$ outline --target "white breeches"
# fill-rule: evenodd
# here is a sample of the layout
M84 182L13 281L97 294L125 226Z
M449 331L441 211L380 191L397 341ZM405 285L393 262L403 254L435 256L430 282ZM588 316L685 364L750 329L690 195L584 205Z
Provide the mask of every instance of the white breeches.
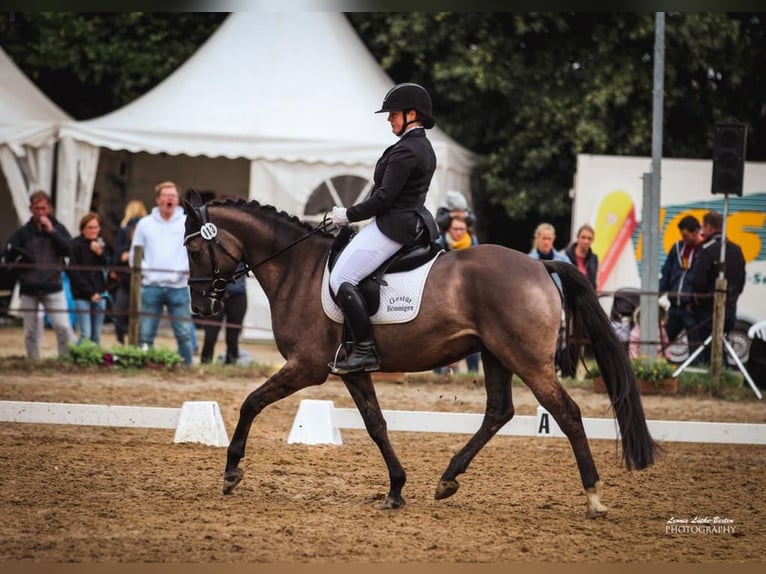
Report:
M384 262L398 251L403 245L390 239L380 231L374 219L357 233L340 255L330 275L329 283L333 293L337 293L338 289L342 283L347 282L356 286L362 280L371 274Z

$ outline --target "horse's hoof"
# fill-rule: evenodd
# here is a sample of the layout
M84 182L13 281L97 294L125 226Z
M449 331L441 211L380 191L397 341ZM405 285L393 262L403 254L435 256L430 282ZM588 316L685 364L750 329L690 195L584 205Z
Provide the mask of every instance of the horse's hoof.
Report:
M456 493L459 487L458 481L454 479L450 480L444 480L440 481L437 487L434 498L438 500L447 498L451 496Z
M600 518L605 519L607 515L608 509L602 505L601 508L595 509L597 508L589 508L586 513L586 517L590 519L598 519Z
M405 506L406 502L401 496L395 497L389 495L386 499L382 507L383 510L393 510L398 509Z
M597 481L592 487L586 488L587 508L586 517L592 519L601 518L605 518L609 509L601 503L600 498L603 488L603 484L601 481Z
M244 471L237 467L232 473L225 474L224 479L223 494L227 495L231 494L234 489L241 481L244 475Z

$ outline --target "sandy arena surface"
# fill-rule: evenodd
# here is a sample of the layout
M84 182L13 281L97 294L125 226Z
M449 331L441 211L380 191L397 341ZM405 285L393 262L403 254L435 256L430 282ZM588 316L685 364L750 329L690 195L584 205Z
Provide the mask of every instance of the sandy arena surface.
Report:
M364 431L342 430L343 446L286 444L301 399L331 399L337 407L354 407L341 381L332 379L320 387L306 389L267 408L255 421L242 465L246 477L230 497L221 495L225 448L173 442L174 430L0 423L0 541L0 562L171 562L226 563L465 562L762 562L766 539L766 446L664 442L664 455L653 467L636 473L623 470L614 440L590 441L605 488L603 502L611 509L605 521L585 519L585 498L568 441L554 438L494 437L460 478L461 488L451 499L433 500L435 487L451 456L469 439L468 435L392 432L391 440L408 474L403 510L380 510L388 485L383 459ZM230 437L244 396L265 380L262 368L249 375L232 377L198 367L173 373L157 371L127 375L113 369L84 373L68 369L28 372L7 368L0 378L0 399L142 406L180 407L185 400L218 401ZM485 395L481 383L463 379L448 381L406 375L403 380L378 383L377 389L383 409L464 412L483 412ZM646 396L643 403L649 419L766 423L766 399L729 402L703 397ZM575 387L569 391L587 417L609 417L606 395ZM23 356L20 329L0 329L0 356ZM697 518L731 528L668 532L668 522ZM525 386L514 386L516 414L534 415L537 403ZM282 359L269 344L244 344L260 364L279 365ZM46 357L54 352L53 334L46 331Z

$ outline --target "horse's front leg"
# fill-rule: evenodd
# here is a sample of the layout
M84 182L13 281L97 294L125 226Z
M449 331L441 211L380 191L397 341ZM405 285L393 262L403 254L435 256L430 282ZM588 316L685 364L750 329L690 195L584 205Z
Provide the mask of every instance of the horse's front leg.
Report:
M389 474L390 488L382 509L396 509L406 505L401 493L406 480L406 473L394 451L389 439L386 422L382 414L372 381L370 373L350 373L342 377L364 421L367 432L378 447L385 461Z
M464 473L472 460L493 436L513 417L514 411L511 399L510 386L511 373L499 362L495 356L485 350L481 352L485 376L485 386L487 394L485 414L480 427L477 431L460 451L454 455L438 483L435 494L435 499L444 499L456 493L459 487L457 475Z
M238 421L227 451L227 459L224 477L223 494L230 494L243 478L244 472L238 465L244 456L248 436L255 417L267 406L305 387L322 384L326 380L329 370L324 366L308 366L297 361L288 361L278 372L273 375L262 385L250 393L242 403Z

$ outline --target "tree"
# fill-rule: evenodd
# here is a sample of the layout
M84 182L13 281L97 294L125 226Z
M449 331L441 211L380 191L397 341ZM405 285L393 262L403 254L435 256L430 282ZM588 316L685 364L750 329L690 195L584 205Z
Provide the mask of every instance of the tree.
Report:
M76 119L86 119L99 116L119 108L148 91L188 59L201 44L215 31L227 14L223 13L156 13L136 12L114 13L30 13L0 12L0 35L2 47L21 69L58 105Z
M570 189L573 183L578 153L650 156L651 149L654 13L422 13L363 13L346 14L366 45L395 82L414 81L427 86L432 95L437 124L454 138L483 157L473 188L481 240L526 249L535 226L543 219L556 224L559 240L569 238ZM121 107L149 90L179 66L215 31L227 14L220 13L1 13L0 32L3 48L48 96L78 120L98 116ZM663 155L667 157L711 158L715 123L732 118L749 124L747 161L766 161L766 76L760 71L766 58L766 29L762 13L668 13L666 31Z
M572 185L577 153L651 155L654 14L648 13L385 13L348 15L361 37L395 81L416 81L430 87L438 124L464 145L483 156L480 180L475 192L480 218L491 221L483 239L526 248L534 226L543 219L555 222L561 237L568 237L569 190ZM764 60L764 25L756 14L685 14L670 14L666 21L664 156L711 158L715 122L729 116L750 122L748 161L766 158L764 114L764 80L758 70Z

